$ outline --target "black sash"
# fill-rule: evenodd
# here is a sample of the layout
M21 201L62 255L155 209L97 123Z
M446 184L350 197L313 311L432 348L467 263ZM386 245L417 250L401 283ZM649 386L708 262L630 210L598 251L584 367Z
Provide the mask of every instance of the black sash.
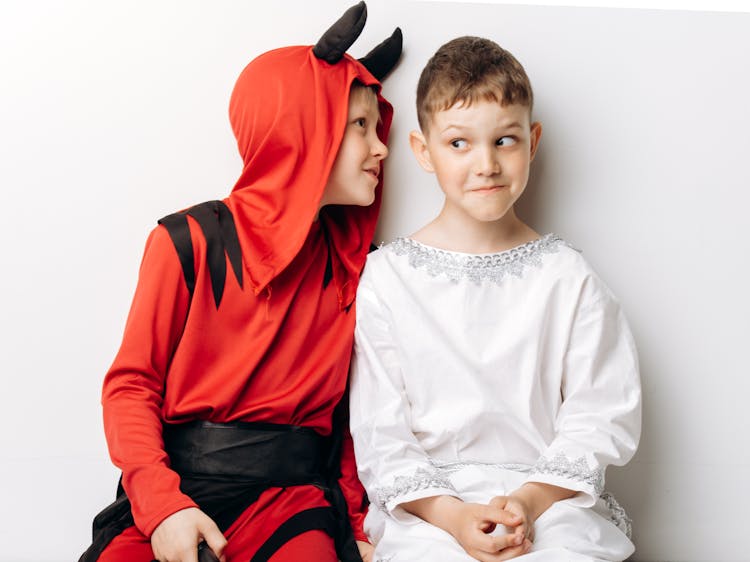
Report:
M297 514L281 525L252 558L250 562L264 562L291 538L310 530L323 530L333 537L340 562L361 562L348 517L346 502L338 483L340 472L340 432L335 432L333 437L325 438L309 428L288 425L238 422L225 424L198 421L179 425L165 424L164 431L165 448L170 457L171 466L181 477L180 490L192 499L224 532L267 488L312 484L322 489L331 507L307 509ZM134 524L129 501L122 487L118 484L117 499L94 518L93 543L78 562L94 562L112 539Z

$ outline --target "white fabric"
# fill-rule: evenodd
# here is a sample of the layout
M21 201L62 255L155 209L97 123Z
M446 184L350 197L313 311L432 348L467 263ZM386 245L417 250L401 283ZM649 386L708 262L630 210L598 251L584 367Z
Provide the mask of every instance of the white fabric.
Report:
M640 433L640 387L635 347L619 304L579 253L552 234L510 251L479 256L435 249L408 239L400 239L369 255L357 295L357 321L351 383L351 428L360 477L373 503L365 526L376 544L376 560L472 560L449 535L398 507L403 502L444 493L470 501L486 503L493 497L510 493L526 481L544 482L579 491L574 497L554 505L536 521L534 551L518 560L623 560L634 548L624 533L630 522L610 495L600 499L607 465L624 465L635 453Z

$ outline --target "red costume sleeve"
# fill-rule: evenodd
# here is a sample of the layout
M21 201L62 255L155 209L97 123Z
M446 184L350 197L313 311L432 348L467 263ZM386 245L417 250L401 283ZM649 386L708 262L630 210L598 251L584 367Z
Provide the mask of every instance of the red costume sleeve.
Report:
M182 333L189 302L189 296L175 250L166 229L158 227L149 235L140 269L138 282L126 325L121 347L104 381L102 400L105 430L112 462L122 470L122 484L130 500L135 524L148 537L162 520L176 511L197 505L190 498L179 491L179 476L169 468L169 461L163 446L161 414L166 373L175 347Z

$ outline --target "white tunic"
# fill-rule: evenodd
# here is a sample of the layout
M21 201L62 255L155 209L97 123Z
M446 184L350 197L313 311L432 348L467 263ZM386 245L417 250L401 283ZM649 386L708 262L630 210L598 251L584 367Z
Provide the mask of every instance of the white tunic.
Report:
M376 561L473 561L450 535L401 509L400 503L444 493L484 504L497 495L507 495L527 481L547 483L579 491L573 498L555 504L536 521L533 551L518 560L625 560L634 550L629 538L630 521L612 496L603 493L605 467L625 464L635 452L640 434L640 387L635 346L617 300L580 255L558 237L550 234L506 252L476 255L440 250L403 237L369 255L357 295L357 322L351 384L351 428L360 477L372 502L365 527L376 545Z

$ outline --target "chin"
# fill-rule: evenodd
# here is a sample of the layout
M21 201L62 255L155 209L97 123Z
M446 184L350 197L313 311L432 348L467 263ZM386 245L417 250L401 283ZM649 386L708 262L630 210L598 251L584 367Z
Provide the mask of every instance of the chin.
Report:
M363 194L350 204L364 207L369 206L374 202L375 198L375 193L373 189L369 193Z
M471 213L472 218L479 222L489 223L501 221L508 214L509 210L506 210L494 212L477 212Z

